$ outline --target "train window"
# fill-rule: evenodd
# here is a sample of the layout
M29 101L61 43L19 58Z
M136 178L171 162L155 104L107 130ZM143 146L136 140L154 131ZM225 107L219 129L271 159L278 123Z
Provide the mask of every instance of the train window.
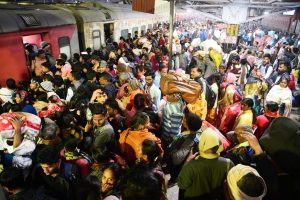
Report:
M99 50L101 47L101 35L100 30L94 30L92 33L93 46L94 50Z
M148 29L152 30L152 24L149 24L148 27Z
M138 27L134 27L133 29L132 27L132 34L133 36L136 31L138 32Z
M71 54L70 39L66 36L64 37L62 37L58 38L58 42L60 51L60 53L65 53L67 55L68 59L71 58Z
M125 29L121 30L121 36L126 40L128 37L128 31L129 33L128 29Z
M146 25L142 25L141 28L142 31L146 31Z

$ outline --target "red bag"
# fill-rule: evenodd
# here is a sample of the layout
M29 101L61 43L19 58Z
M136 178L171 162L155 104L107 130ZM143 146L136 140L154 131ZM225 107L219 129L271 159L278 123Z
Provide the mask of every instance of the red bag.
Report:
M208 122L204 120L203 122L202 120L202 128L201 128L203 131L207 129L208 128L210 128L216 132L219 136L222 142L224 150L222 151L226 151L229 148L231 144L227 139L218 129Z

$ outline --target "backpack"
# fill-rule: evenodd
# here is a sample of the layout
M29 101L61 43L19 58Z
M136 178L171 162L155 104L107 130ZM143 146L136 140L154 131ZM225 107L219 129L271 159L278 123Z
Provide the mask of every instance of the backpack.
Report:
M179 135L167 148L167 153L171 160L173 165L178 165L182 164L185 160L191 149L194 147L194 151L198 152L197 151L197 146L199 142L199 137L198 133L192 132L190 134L186 135Z
M225 91L229 85L234 85L235 87L235 92L233 96L233 101L236 102L241 101L243 98L243 93L240 87L232 83L228 83L225 88Z
M65 162L63 163L64 167L64 177L68 182L73 183L75 182L77 178L75 173L74 172L73 167L77 167L72 164L67 162Z
M212 89L210 85L208 84L206 80L203 81L205 81L206 89L205 98L207 103L207 107L208 109L212 109L215 103L217 95L215 93Z

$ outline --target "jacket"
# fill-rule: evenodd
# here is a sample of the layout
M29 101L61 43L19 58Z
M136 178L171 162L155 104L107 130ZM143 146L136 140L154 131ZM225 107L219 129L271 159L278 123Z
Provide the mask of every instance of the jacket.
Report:
M141 131L136 131L128 129L123 131L120 135L120 139L119 140L122 154L123 154L126 161L129 165L130 165L134 164L140 150L139 149L144 140L146 140L146 139L155 141L158 145L160 149L162 154L163 154L163 150L161 146L161 140L154 135L154 134L150 132L146 129Z

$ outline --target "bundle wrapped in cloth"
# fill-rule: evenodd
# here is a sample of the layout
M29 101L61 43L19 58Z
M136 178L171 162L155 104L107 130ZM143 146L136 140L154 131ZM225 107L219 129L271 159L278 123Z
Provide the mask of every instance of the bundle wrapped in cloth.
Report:
M30 113L22 112L16 112L12 113L3 113L0 117L0 151L5 150L5 162L7 166L12 166L25 169L31 167L32 163L31 155L34 150L36 146L35 143L35 139L38 135L40 130L41 120L39 117ZM13 146L11 142L10 143L7 141L12 141L14 138L15 131L9 119L16 116L24 121L21 127L21 133L23 136L22 142L16 147Z
M170 95L178 93L180 93L183 99L188 103L194 103L200 97L201 87L197 82L191 79L181 76L177 74L173 71L168 71L170 72L166 76L161 78L160 85L161 90L164 95Z
M15 130L9 120L12 117L16 116L20 118L25 118L24 122L21 128L21 133L26 135L30 137L34 137L38 135L39 133L41 121L41 119L37 116L30 113L22 112L14 112L10 113L4 113L0 115L0 133L3 139L4 138L13 138Z

